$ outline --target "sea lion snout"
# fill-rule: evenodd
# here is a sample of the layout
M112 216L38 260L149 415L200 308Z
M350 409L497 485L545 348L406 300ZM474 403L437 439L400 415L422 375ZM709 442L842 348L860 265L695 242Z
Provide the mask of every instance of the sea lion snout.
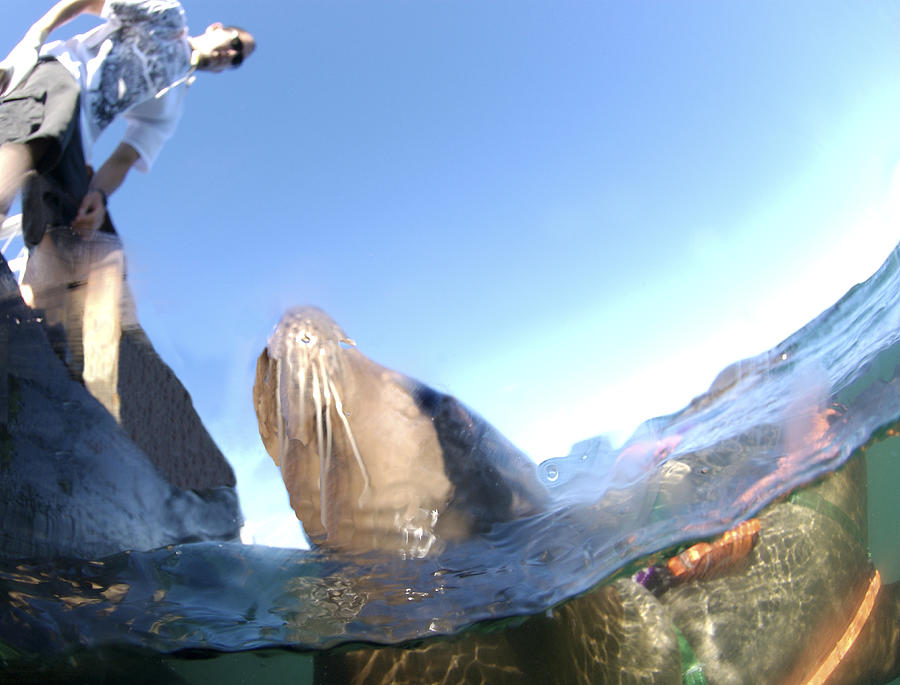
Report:
M306 345L313 354L320 351L326 351L330 347L352 347L356 345L329 315L320 309L312 306L290 308L282 317L269 339L267 349L272 357L283 359L291 354L295 345L301 349Z

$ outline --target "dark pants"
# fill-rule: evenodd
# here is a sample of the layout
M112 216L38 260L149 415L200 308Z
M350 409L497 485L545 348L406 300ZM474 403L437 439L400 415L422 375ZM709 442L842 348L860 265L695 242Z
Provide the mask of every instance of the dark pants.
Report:
M89 171L85 162L80 131L80 88L69 72L56 59L41 60L29 76L12 92L0 99L0 143L12 142L29 145L37 171L28 178L22 191L23 231L26 244L30 247L37 245L48 228L70 225L89 186Z

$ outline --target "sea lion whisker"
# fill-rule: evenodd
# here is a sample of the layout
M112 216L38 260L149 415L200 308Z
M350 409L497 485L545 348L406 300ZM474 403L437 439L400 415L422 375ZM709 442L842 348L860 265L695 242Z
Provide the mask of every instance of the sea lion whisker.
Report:
M333 453L333 432L331 416L332 404L332 394L329 385L333 386L329 377L328 372L320 356L318 360L319 371L322 379L321 384L325 401L324 417L325 423L325 439L326 443L324 468L326 473L330 470Z
M308 435L305 421L306 407L306 364L301 364L297 374L299 393L299 405L298 410L299 416L298 427L300 439L305 443L308 442Z
M313 401L315 406L316 420L317 450L320 468L319 475L319 482L320 502L321 510L320 514L322 525L327 528L326 517L327 519L327 507L326 476L323 431L322 402L322 398L319 379L319 373L317 368L314 364L312 367L312 389Z
M308 444L310 439L308 427L304 423L306 411L304 405L306 398L306 365L303 359L298 360L295 354L287 354L282 357L275 357L276 373L276 406L279 413L283 418L286 431L284 437L284 448L289 450L289 440L298 439L304 444Z
M323 404L318 369L312 366L312 398L315 409L317 448L317 452L320 462L320 466L323 465L324 457L323 417L322 416Z
M332 393L335 399L335 405L337 413L343 423L354 455L363 477L364 483L363 490L357 502L362 506L369 492L370 486L370 479L366 468L358 448L351 428L348 420L343 410L343 405L338 392L332 380L329 377L328 381L331 387Z

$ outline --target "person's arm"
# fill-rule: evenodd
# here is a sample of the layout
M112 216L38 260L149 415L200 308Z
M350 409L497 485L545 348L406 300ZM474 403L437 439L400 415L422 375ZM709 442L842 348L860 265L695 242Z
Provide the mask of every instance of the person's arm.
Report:
M14 75L15 70L28 71L36 63L39 51L51 32L84 13L101 15L105 0L60 0L47 12L30 27L23 38L0 64L0 93L4 92L9 84L15 78L18 82L25 74Z
M105 0L60 0L32 26L25 36L32 36L39 39L39 44L43 44L51 32L84 13L96 15L101 14Z
M100 228L106 216L106 200L121 185L129 171L138 159L139 155L135 148L124 142L120 144L94 175L91 181L89 189L82 201L77 215L72 224L73 229L83 238L87 238L96 230Z

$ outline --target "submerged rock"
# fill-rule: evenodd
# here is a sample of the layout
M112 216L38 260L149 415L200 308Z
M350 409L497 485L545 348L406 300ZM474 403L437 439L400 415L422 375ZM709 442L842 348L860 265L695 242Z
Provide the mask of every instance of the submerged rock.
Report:
M225 486L234 487L236 482L233 470L206 430L194 408L189 394L173 372L157 354L147 336L139 326L130 326L123 329L120 345L118 388L120 400L120 423L131 439L146 455L168 481L179 488L201 490Z
M122 426L68 371L52 350L38 316L22 301L16 281L4 261L0 267L0 556L7 559L60 557L95 558L127 549L145 550L176 543L200 540L229 540L238 537L241 520L233 473L201 424L182 385L155 353L139 327L123 335L121 365Z

